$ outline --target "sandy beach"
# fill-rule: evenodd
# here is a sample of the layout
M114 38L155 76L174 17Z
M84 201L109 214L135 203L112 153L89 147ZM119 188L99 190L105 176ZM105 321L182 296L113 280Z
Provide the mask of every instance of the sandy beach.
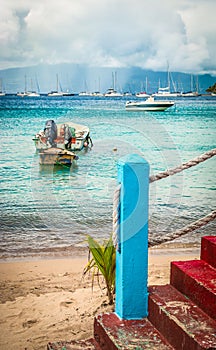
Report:
M95 284L92 292L91 276L82 276L83 269L88 261L88 255L86 251L86 254L79 255L75 258L66 257L62 258L34 258L26 260L0 262L0 322L1 326L0 341L0 350L7 350L17 349L22 350L45 350L47 343L62 340L73 340L86 339L93 336L93 320L95 315L99 313L113 311L113 306L108 305L106 295L105 287L100 288ZM157 285L169 283L170 261L183 260L198 259L200 254L199 248L185 248L178 249L165 247L161 249L149 249L149 274L148 281L149 285Z

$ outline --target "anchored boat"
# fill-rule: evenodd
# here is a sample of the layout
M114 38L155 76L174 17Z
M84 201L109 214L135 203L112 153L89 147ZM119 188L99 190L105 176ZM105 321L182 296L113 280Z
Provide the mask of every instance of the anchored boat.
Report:
M88 127L83 125L72 123L74 122L68 122L57 124L52 120L48 120L45 124L45 128L34 136L33 140L37 150L44 150L52 148L66 149L69 151L79 151L85 148L92 147L93 145L92 141L90 137L90 131Z
M58 165L71 166L73 162L75 162L78 158L78 156L74 153L70 151L59 148L51 147L52 148L40 150L39 153L39 163L42 165Z
M150 96L147 100L141 101L127 101L125 106L127 110L131 110L138 111L138 110L145 111L164 111L168 108L174 105L175 103L174 101L160 100L155 100L154 97Z

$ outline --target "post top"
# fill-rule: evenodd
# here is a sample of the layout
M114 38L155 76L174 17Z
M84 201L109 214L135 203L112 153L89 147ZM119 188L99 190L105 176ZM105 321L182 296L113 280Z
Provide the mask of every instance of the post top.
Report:
M136 164L140 163L139 164L143 163L144 164L148 164L148 163L144 158L137 154L129 154L127 155L126 155L122 157L118 160L118 163L122 165L127 163L132 164Z

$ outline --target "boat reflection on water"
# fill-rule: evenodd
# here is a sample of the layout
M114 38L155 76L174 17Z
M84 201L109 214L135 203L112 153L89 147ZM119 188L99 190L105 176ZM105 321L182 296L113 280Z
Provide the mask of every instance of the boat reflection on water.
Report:
M53 180L53 177L58 178L60 175L60 177L69 176L69 177L76 173L78 170L78 164L77 162L73 162L70 166L62 164L40 164L39 162L39 166L38 170L39 176L49 177L51 176Z

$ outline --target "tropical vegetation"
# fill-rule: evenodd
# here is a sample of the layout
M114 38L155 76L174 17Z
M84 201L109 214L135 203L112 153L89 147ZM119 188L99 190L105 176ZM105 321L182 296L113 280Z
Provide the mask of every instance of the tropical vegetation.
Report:
M83 273L85 276L88 272L92 272L92 286L93 286L95 277L100 285L100 276L104 279L106 286L108 299L110 304L114 304L115 284L116 260L116 251L112 241L112 237L102 243L102 244L88 235L87 239L90 255L89 260L87 264L84 269Z

